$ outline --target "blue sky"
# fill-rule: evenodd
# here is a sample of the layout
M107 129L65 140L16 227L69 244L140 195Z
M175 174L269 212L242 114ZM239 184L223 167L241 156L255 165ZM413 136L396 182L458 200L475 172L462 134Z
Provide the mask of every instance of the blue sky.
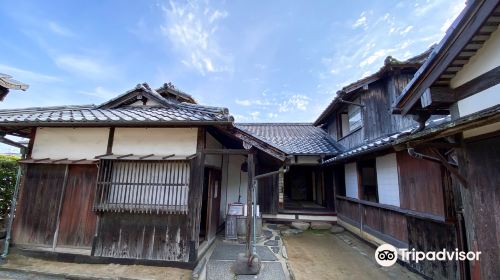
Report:
M386 56L404 59L419 53L440 40L448 27L464 6L464 0L407 1L189 1L33 1L5 1L0 10L0 25L2 32L0 39L0 71L30 85L27 92L12 92L0 106L5 108L75 104L98 104L133 87L138 83L147 82L155 88L169 81L182 90L191 94L202 104L227 107L239 122L312 122L329 103L338 89L375 71L382 66Z

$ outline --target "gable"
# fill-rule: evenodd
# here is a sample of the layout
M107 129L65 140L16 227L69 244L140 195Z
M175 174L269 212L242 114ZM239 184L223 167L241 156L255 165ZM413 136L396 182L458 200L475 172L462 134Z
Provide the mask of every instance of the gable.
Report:
M169 101L157 93L153 90L145 83L139 84L133 89L128 91L123 94L116 97L98 106L98 109L113 109L120 108L126 106L147 106L168 107L172 105Z

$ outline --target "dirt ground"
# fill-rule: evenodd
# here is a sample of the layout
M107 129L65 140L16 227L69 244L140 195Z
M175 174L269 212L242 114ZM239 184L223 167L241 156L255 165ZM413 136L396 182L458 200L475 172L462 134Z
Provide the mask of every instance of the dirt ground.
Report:
M345 232L340 234L332 234L328 231L320 231L308 230L301 234L292 236L288 236L284 238L285 244L288 254L288 261L293 274L297 280L308 279L387 279L424 279L416 274L397 264L388 268L379 266L375 261L374 256L374 249L369 246L349 233Z
M8 256L6 264L0 266L0 273L3 268L23 269L21 270L58 274L62 275L66 274L71 276L101 278L107 278L120 279L118 278L133 279L189 279L191 275L191 270L168 267L158 267L152 266L130 265L106 264L81 264L60 262L48 261L35 258L26 257L21 255L14 254Z

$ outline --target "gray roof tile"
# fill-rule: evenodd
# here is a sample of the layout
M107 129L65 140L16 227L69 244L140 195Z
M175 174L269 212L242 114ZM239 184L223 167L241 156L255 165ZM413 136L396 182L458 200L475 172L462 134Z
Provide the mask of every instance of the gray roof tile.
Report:
M137 123L152 122L156 123L181 122L231 122L232 118L227 111L221 110L215 110L215 108L196 105L185 106L178 104L177 106L167 107L124 107L113 109L99 109L94 106L69 106L38 108L34 108L7 110L0 110L0 124L14 124L33 123L36 125L44 125L62 123L73 123L78 124L93 123L97 124L102 123Z
M308 123L242 123L234 125L240 130L290 155L300 155L325 154L332 155L337 154L340 150L336 145L334 140L323 130Z

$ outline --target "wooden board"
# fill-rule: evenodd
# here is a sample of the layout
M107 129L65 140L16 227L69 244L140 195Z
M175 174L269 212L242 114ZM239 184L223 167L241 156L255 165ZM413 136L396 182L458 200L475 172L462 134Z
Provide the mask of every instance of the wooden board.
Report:
M404 208L436 215L444 217L445 213L443 190L443 168L440 164L426 160L413 158L405 151L397 152L397 159L399 171L400 197L401 208ZM428 150L422 149L417 151L426 154L431 154Z
M94 256L156 260L188 262L190 253L189 242L190 237L187 223L188 215L167 215L124 213L102 213L94 252Z
M94 197L97 174L97 165L69 165L68 178L65 190L60 219L58 239L57 245L65 246L84 247L91 247L93 237L95 232L96 216L92 210L92 206Z
M29 164L26 169L26 174L24 179L24 183L20 190L20 196L14 221L14 226L13 243L26 244L46 246L52 246L56 227L57 217L62 190L66 165L61 165Z

